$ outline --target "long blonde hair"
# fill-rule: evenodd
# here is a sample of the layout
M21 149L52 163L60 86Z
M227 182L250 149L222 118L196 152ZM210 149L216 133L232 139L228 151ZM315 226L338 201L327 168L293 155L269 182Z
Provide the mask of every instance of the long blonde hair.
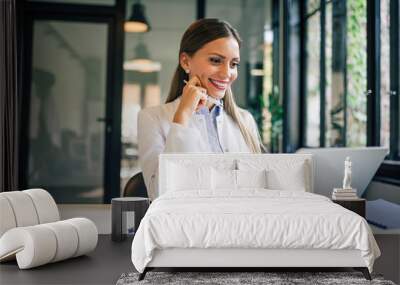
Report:
M184 52L190 56L193 56L195 52L209 42L224 37L232 37L237 40L240 48L241 42L242 42L238 33L229 23L216 19L200 19L191 24L185 32L181 40L180 46L179 55ZM261 139L258 130L256 135L252 134L246 127L243 121L242 114L244 111L239 108L235 102L234 97L230 88L228 88L223 99L224 105L224 109L238 126L245 141L250 150L254 153L261 153L264 148L261 143ZM166 103L172 102L182 94L184 84L184 80L188 80L188 76L179 63L177 67L172 80L169 94L166 100Z

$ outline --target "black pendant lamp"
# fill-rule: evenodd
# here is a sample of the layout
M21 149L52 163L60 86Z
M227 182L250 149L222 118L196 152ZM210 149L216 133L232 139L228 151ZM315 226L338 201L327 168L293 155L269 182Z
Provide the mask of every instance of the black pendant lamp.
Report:
M132 5L131 14L131 15L125 23L124 28L126 33L127 32L132 32L139 33L148 32L150 29L150 25L145 15L145 9L144 5L139 2L141 1L137 1Z

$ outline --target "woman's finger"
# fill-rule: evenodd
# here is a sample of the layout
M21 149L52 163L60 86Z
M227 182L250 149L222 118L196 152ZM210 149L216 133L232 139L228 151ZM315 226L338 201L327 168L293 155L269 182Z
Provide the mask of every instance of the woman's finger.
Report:
M200 79L196 76L192 76L192 77L188 82L187 84L189 85L196 86L200 86L201 88L201 83Z
M199 78L195 76L193 76L183 89L183 94L180 106L182 110L191 110L191 112L197 112L201 107L206 106L207 98L206 88L201 87Z
M206 89L202 87L196 87L201 93L206 94L207 94L207 89Z
M207 100L207 95L203 94L202 95L199 100L198 105L200 107L206 106Z

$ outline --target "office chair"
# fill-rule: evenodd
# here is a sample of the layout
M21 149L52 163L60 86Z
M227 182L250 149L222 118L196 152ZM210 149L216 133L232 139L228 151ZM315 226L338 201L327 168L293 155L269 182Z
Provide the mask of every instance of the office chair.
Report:
M148 198L147 189L145 185L143 176L142 172L139 172L129 179L123 191L123 197L143 197Z

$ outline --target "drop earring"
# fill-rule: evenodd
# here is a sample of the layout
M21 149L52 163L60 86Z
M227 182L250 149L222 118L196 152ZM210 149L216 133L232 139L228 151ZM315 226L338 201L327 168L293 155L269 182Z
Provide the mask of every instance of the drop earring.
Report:
M185 71L188 75L190 71L191 70L187 69Z

